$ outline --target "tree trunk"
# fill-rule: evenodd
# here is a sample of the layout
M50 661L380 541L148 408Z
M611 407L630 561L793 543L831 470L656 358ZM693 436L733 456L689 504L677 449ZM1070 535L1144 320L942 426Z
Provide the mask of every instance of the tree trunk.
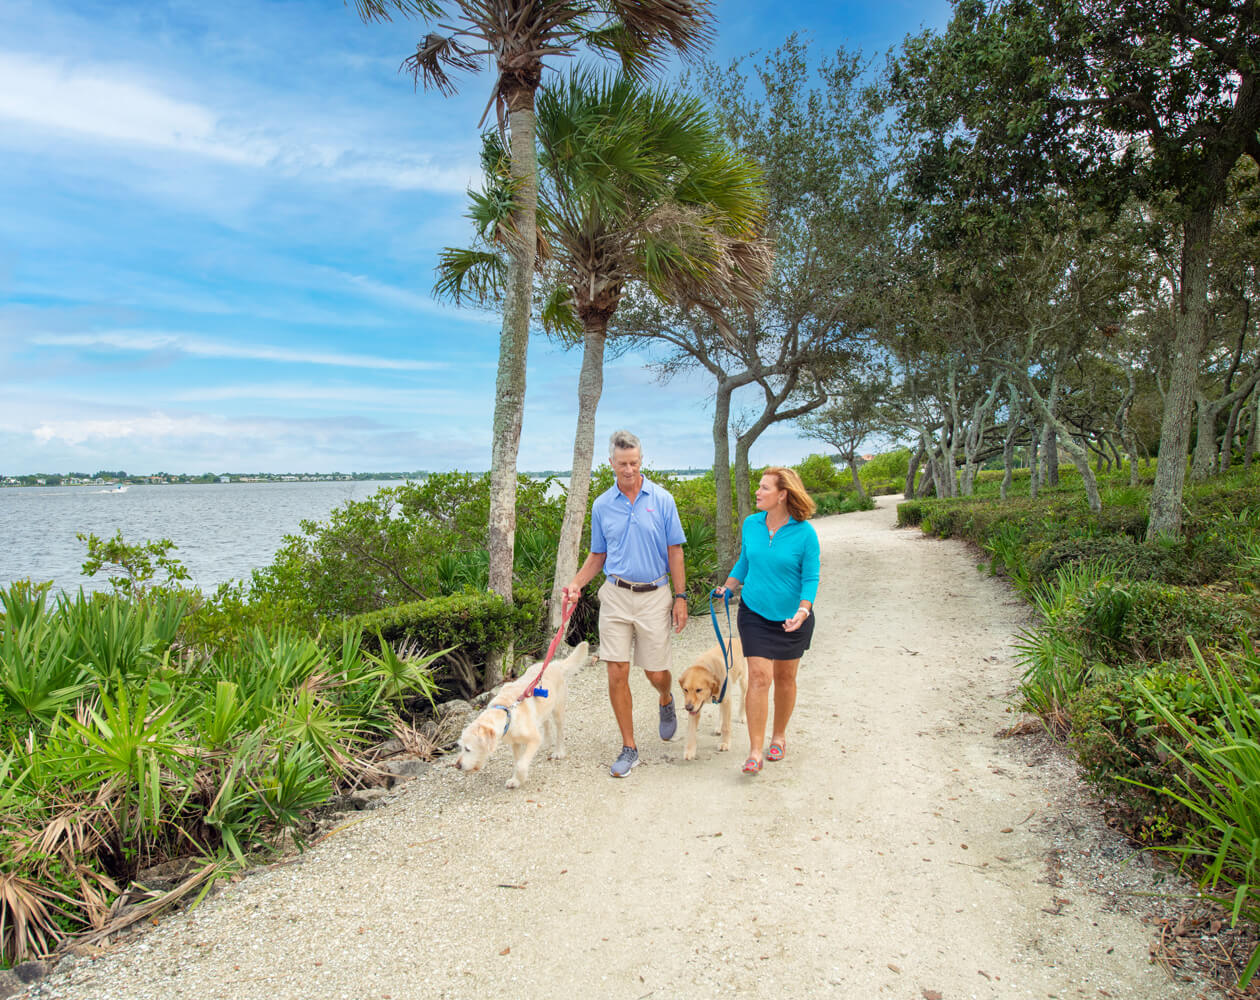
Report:
M1003 456L1004 468L1004 474L1000 489L1000 496L1003 501L1007 499L1013 479L1015 440L1020 424L1020 395L1013 384L1008 383L1010 402L1008 413L1007 433L1004 442Z
M1197 422L1196 439L1191 466L1191 477L1193 481L1204 481L1211 475L1217 464L1218 452L1215 429L1218 416L1224 408L1245 399L1260 379L1260 366L1242 385L1218 399L1209 401L1197 390L1194 395L1197 411ZM1233 431L1231 426L1219 450L1227 453Z
M1194 210L1185 222L1182 255L1181 298L1176 318L1168 387L1165 395L1155 479L1151 494L1147 538L1152 540L1162 535L1180 535L1187 458L1195 393L1207 329L1208 260L1213 217L1212 206Z
M857 457L856 450L850 452L846 457L852 476L854 487L859 496L866 500L866 495L859 476Z
M510 602L512 595L517 476L517 462L525 396L526 366L536 246L537 165L533 92L513 95L509 109L511 172L515 187L517 207L512 214L511 227L517 237L509 244L510 257L503 312L493 425L488 536L489 568L489 588Z
M1257 442L1258 434L1258 426L1260 426L1260 387L1254 393L1255 403L1251 417L1250 425L1244 449L1244 469L1250 471Z
M517 465L526 387L526 367L536 248L537 167L533 91L511 97L508 115L510 133L511 171L517 195L517 207L511 215L511 229L518 235L509 245L510 259L505 291L493 420L487 548L489 589L512 602L516 513ZM492 687L505 675L515 656L511 644L499 655L491 655L486 666L486 688Z
M919 466L923 461L925 453L921 440L909 462L902 496L909 500L914 494L915 486L915 480Z
M929 455L927 461L924 474L921 479L915 491L915 498L920 498L927 497L930 491L935 489L935 480L937 463L934 455ZM939 496L939 489L937 493Z
M1243 397L1236 401L1230 411L1225 432L1221 444L1217 465L1217 472L1222 475L1231 468L1234 449L1234 439L1239 429L1239 420L1249 398Z
M1018 369L1013 373L1022 383L1032 407L1044 421L1047 431L1062 432L1062 447L1068 452L1081 476L1090 510L1097 514L1101 509L1101 502L1095 475L1090 467L1088 450L1072 439L1070 431L1051 410L1049 402L1040 396L1027 373ZM1051 435L1047 432L1046 437L1057 442L1058 434ZM1052 390L1055 385L1052 378Z
M732 522L732 507L729 432L730 404L733 385L719 378L715 401L715 411L713 421L715 495L716 503L715 525L716 547L720 572L727 573L734 565L738 554Z
M751 477L749 463L749 454L751 442L746 439L746 434L737 435L734 453L734 483L737 523L742 524L743 520L752 513L751 486Z
M972 496L979 463L977 459L984 441L985 425L996 403L997 395L1002 380L1000 375L994 378L987 396L982 400L977 400L972 409L971 420L964 438L964 465L962 473L962 496Z
M1030 434L1029 455L1030 483L1030 498L1034 499L1038 497L1040 486L1040 457L1039 453L1040 437L1036 432L1036 427L1034 423Z
M562 589L575 574L579 563L582 530L588 505L594 449L594 435L596 412L602 392L603 366L606 338L606 323L585 330L583 356L578 385L578 409L570 481L560 533L550 609L550 623L553 630L560 627L563 608Z

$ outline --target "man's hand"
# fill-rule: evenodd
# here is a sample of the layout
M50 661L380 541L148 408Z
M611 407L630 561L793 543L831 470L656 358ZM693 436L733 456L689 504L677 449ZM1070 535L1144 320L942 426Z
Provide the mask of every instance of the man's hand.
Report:
M582 593L582 587L578 586L571 582L562 589L563 598L571 603L576 604L580 598Z
M688 618L688 609L686 600L681 598L676 598L673 603L672 615L676 633L681 633L687 622Z

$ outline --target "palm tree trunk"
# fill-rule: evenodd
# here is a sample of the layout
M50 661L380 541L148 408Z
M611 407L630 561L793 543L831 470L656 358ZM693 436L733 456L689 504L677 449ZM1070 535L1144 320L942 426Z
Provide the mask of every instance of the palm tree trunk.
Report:
M561 590L575 574L578 566L582 532L588 504L594 448L594 435L596 412L602 392L604 358L606 339L606 323L585 330L583 356L578 385L578 409L570 481L560 533L550 609L551 629L560 627L562 611Z
M517 464L525 395L526 365L536 246L537 169L533 91L512 95L508 117L510 131L511 171L518 199L517 207L512 214L512 227L515 234L509 248L511 255L506 285L493 422L489 521L488 526L489 588L510 601L512 594L516 508Z
M1147 539L1180 534L1187 459L1195 392L1207 328L1208 261L1213 209L1209 206L1195 210L1185 222L1182 261L1181 301L1176 317L1172 360L1168 386L1165 396L1155 481L1151 492Z

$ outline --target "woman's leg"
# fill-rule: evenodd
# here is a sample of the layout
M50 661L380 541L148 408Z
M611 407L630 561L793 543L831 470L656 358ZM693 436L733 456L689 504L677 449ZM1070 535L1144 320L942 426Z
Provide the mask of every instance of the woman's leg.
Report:
M773 660L774 714L772 732L772 742L784 743L787 725L794 708L797 690L796 679L800 658L789 660Z
M745 703L745 712L750 744L749 756L760 761L763 756L763 748L768 710L769 690L774 671L774 664L769 658L750 656L746 658L748 676Z

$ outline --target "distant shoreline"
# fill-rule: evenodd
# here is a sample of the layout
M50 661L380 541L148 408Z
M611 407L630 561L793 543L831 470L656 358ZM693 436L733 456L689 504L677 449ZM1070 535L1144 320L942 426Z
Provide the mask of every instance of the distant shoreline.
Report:
M184 474L161 474L106 478L43 473L0 477L0 488L83 486L182 485L204 485L242 483L344 482L397 481L423 480L440 473L429 471L410 472L336 473L255 473L243 474L229 473L195 476ZM709 468L651 469L658 474L692 478L705 474ZM523 475L533 479L569 479L572 471L545 470L541 471L522 471Z

